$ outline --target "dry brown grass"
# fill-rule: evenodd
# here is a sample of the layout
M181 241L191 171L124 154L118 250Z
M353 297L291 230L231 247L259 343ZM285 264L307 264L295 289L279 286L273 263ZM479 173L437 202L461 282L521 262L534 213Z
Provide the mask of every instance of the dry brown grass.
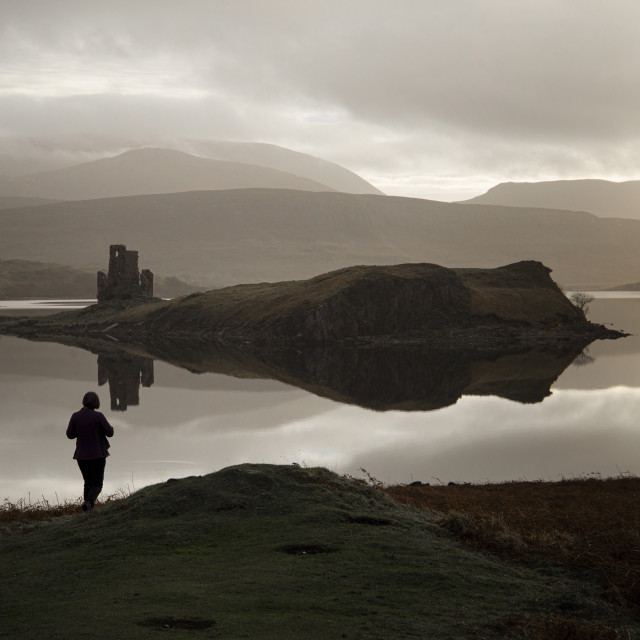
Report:
M640 609L640 478L625 476L611 479L590 478L565 480L558 482L514 482L479 485L401 486L388 487L384 490L396 500L441 514L439 523L478 549L522 559L538 558L553 561L570 568L596 570L600 573L607 598L618 604L629 604Z
M53 518L77 513L81 511L82 499L58 501L53 503L43 497L33 500L29 497L13 502L6 497L0 507L0 528L10 523L24 523L48 520ZM124 499L131 494L130 489L122 489L111 495L101 497L95 508L99 508L104 505Z

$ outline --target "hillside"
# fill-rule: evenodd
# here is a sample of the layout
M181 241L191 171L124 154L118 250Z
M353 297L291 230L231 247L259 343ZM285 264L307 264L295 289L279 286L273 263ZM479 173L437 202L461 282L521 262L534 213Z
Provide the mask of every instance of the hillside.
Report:
M618 183L604 180L561 180L530 183L502 183L492 188L484 194L466 201L465 204L484 204L586 211L602 217L640 219L640 181L631 181Z
M168 273L209 288L239 283L300 279L355 264L393 264L411 262L429 262L454 267L493 267L526 259L538 260L553 269L555 281L569 288L600 288L639 280L637 249L640 245L640 221L602 219L587 213L480 205L449 204L425 200L382 196L267 189L249 189L138 196L80 201L0 211L0 256L65 264L78 268L104 269L103 256L108 244L126 244L139 250L146 266L156 273Z
M96 271L77 269L64 265L14 259L12 260L0 260L0 299L43 298L80 298L93 299L96 295ZM171 298L192 292L198 288L172 277L154 276L154 291L157 296Z
M157 193L170 193L200 190L256 188L277 188L319 191L331 191L329 187L313 180L270 168L244 163L201 158L174 150L146 148L129 151L115 157L102 159L67 168L25 176L0 178L0 196L25 196L69 200L77 200Z

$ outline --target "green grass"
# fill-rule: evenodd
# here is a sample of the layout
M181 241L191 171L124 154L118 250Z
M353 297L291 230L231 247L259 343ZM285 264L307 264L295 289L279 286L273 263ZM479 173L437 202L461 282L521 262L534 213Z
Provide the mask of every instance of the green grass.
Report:
M241 465L212 474L147 487L126 498L84 514L66 515L41 523L27 522L4 525L0 540L0 638L157 638L162 629L174 637L287 639L292 638L407 638L454 639L521 637L500 624L511 616L542 618L568 610L583 620L640 631L640 624L598 599L596 582L583 575L548 566L526 567L467 549L433 523L433 514L397 503L380 490L324 470L291 466ZM299 553L285 553L284 548L298 549Z

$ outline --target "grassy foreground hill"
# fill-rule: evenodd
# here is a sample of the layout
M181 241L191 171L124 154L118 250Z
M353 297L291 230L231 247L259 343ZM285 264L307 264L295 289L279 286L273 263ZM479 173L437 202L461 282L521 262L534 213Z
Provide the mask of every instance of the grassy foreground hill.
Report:
M289 639L384 638L474 639L515 638L600 640L638 637L640 625L625 609L602 601L597 576L542 563L528 566L468 549L436 523L437 514L397 503L379 489L319 468L244 464L206 475L146 487L127 498L85 514L74 513L43 522L10 523L0 529L0 635L9 638L65 640L73 638L156 638L161 630L176 637ZM544 634L545 621L553 621L558 634Z

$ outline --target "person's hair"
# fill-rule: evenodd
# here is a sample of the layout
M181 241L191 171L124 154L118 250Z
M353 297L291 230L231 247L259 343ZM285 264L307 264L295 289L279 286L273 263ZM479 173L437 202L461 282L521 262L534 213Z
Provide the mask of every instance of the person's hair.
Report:
M98 395L92 391L88 391L84 396L82 402L83 407L89 408L94 410L100 408L100 401Z

